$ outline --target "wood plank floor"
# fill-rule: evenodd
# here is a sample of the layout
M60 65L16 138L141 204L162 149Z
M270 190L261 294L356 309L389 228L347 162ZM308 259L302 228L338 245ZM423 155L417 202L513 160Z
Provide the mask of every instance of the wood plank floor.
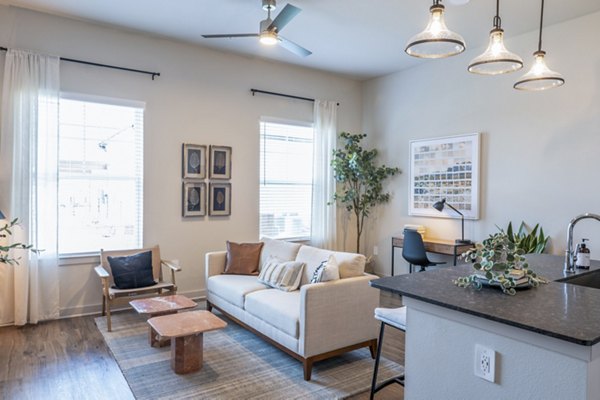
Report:
M134 398L117 364L96 327L92 316L87 316L46 322L22 327L10 327L0 328L0 399L11 400L42 400L93 399L129 400ZM393 329L387 329L384 341L383 356L402 364L404 363L404 333ZM403 399L403 388L398 385L390 385L375 395L378 400ZM402 303L398 296L382 293L381 304L385 307L397 307ZM369 392L352 397L353 400L369 399Z

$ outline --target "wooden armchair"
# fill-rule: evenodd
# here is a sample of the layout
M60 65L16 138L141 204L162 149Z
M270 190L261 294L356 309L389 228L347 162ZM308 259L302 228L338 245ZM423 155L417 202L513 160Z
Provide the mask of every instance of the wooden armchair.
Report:
M148 297L151 295L169 295L176 294L177 288L175 278L175 272L180 271L180 267L168 260L161 260L160 255L159 246L155 246L151 248L124 250L105 251L101 249L101 265L95 267L95 272L101 279L103 292L102 311L102 315L107 317L107 326L109 333L112 329L111 322L111 306L126 304L133 299L140 297ZM148 251L152 251L152 266L154 279L157 283L151 286L133 289L119 289L115 287L107 257L118 257L127 256ZM162 266L168 267L171 272L171 282L167 282L163 281Z

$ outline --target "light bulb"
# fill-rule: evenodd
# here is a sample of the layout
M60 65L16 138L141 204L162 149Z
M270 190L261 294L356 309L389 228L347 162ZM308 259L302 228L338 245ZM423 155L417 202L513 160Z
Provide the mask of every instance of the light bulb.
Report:
M430 9L430 17L425 30L411 38L406 46L405 51L408 55L421 58L443 58L458 54L465 50L465 43L463 38L459 35L449 30L446 26L444 19L444 6L440 4L434 4Z
M262 44L271 46L277 44L278 39L276 33L272 31L264 31L260 34L260 38L259 40Z
M545 61L545 52L540 50L534 53L534 63L531 68L526 74L522 76L520 80L514 84L514 88L519 90L536 91L546 90L563 85L565 81L561 74L548 68Z
M507 50L504 44L503 35L503 30L500 28L494 28L490 33L489 42L485 52L472 60L468 68L469 72L485 75L495 75L512 72L518 70L523 67L523 62L520 56Z

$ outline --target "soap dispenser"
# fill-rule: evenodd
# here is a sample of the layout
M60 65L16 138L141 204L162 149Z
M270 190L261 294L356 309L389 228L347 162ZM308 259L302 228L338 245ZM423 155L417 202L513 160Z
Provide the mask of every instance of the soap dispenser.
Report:
M590 269L590 249L586 246L585 241L590 239L582 239L581 243L577 245L576 252L576 267L580 269Z

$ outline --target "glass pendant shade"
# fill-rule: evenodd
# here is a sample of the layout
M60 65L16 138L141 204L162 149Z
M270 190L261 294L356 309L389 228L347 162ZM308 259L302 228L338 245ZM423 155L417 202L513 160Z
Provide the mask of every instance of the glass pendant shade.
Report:
M500 28L495 28L490 33L489 43L487 48L484 53L473 59L468 67L468 71L473 73L487 75L495 75L513 72L523 68L523 61L520 56L507 50L504 43L504 31Z
M421 58L443 58L455 55L463 52L466 48L464 40L460 35L449 30L446 26L444 19L444 6L436 2L430 9L430 18L427 26L424 31L412 37L406 46L405 51L408 55Z
M566 82L560 73L550 70L547 66L544 58L546 53L543 51L539 50L534 53L535 60L532 67L526 74L521 77L521 79L514 84L514 88L519 90L534 91L540 91L549 89L563 85Z
M273 45L277 44L278 39L276 33L273 31L264 30L260 35L260 40L259 38L260 43L264 44L265 45Z

